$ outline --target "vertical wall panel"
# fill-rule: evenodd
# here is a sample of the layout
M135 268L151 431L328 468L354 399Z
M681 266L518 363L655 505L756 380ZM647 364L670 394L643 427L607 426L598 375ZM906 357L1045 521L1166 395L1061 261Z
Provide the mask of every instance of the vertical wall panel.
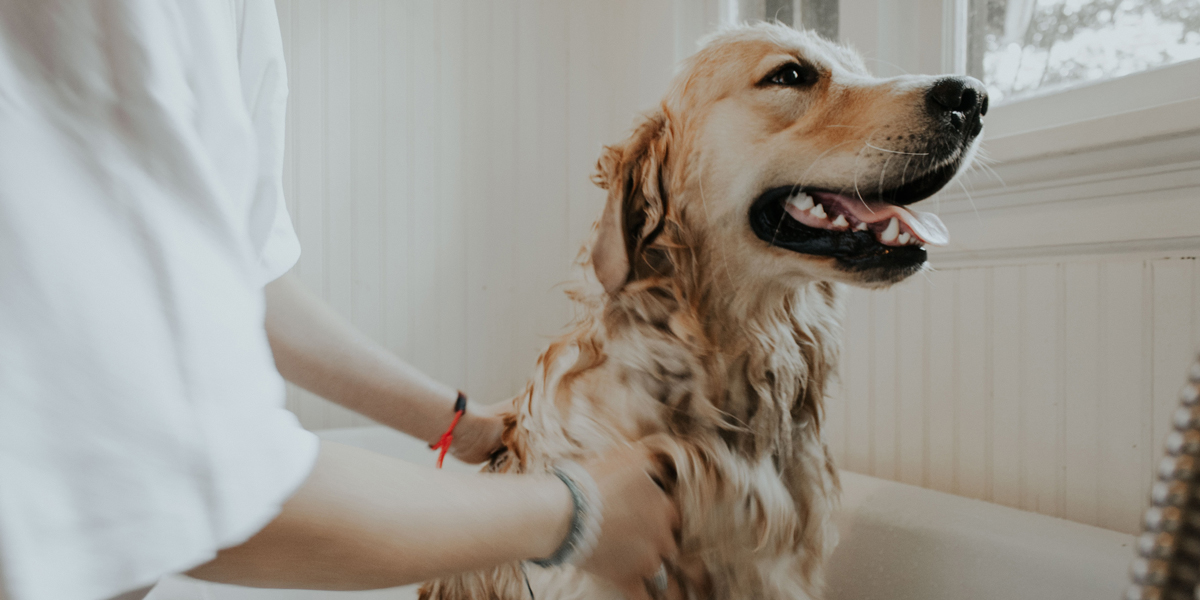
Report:
M861 290L851 290L847 302L847 312L845 324L845 346L841 368L841 377L843 398L831 400L843 403L846 414L845 425L845 449L844 468L867 474L871 469L871 407L870 380L872 376L870 369L870 351L872 346L873 314L871 306L872 294ZM837 427L839 423L831 423L830 427Z
M325 83L324 141L328 148L340 150L328 153L322 165L325 174L323 211L325 251L322 256L325 264L324 296L334 309L353 318L352 304L354 264L353 245L355 213L359 210L354 169L358 159L355 141L355 116L365 98L356 93L346 93L354 89L354 75L358 60L353 46L357 35L353 12L355 1L323 2L322 19L325 31L324 41L325 49L323 67Z
M568 4L552 0L520 1L518 26L517 146L519 190L516 196L516 246L517 260L515 312L509 316L516 330L513 357L515 385L506 393L513 393L524 381L530 359L570 317L570 307L563 299L562 282L567 279L570 266L578 249L570 244L568 224L568 76L567 37Z
M1187 257L1187 260L1191 261L1193 266L1192 273L1193 284L1192 301L1192 344L1191 346L1193 353L1200 352L1200 261L1195 255Z
M408 17L411 21L412 43L411 75L412 97L412 137L407 142L412 153L411 166L411 196L401 198L395 203L405 206L409 212L410 226L405 234L410 252L408 263L411 267L406 293L409 301L410 349L404 356L416 366L436 378L444 378L445 370L440 367L440 320L436 255L439 249L439 238L437 229L438 189L438 139L444 136L441 130L440 100L437 83L441 67L437 50L440 4L432 2L412 2Z
M925 468L925 403L927 396L924 384L924 376L926 372L927 346L926 336L928 329L925 301L929 283L927 279L919 277L896 287L896 321L895 370L897 409L896 421L897 449L897 480L919 486L924 482Z
M466 360L468 347L467 320L468 275L466 255L468 200L473 208L479 202L464 193L467 180L487 176L487 165L473 159L466 144L465 119L467 115L489 110L483 103L467 105L466 88L467 67L476 61L469 60L466 49L466 16L487 8L485 3L474 3L469 11L466 0L441 0L438 4L439 17L437 21L435 46L438 69L436 91L439 119L436 141L437 165L433 172L435 176L436 217L432 224L436 238L433 261L436 266L434 290L437 298L437 319L438 327L436 376L445 381L467 383L468 364Z
M409 317L412 261L415 255L410 232L413 226L411 203L392 200L414 197L414 162L416 153L411 142L415 138L414 117L414 23L412 2L386 2L380 26L383 31L384 45L380 77L383 81L381 130L383 138L383 201L380 207L383 232L380 248L384 282L383 289L384 340L387 347L403 356L409 355L414 347L412 343L413 332Z
M956 289L954 323L956 353L953 367L954 399L956 404L955 461L955 494L986 500L989 496L990 453L992 436L989 425L991 407L988 366L987 362L990 336L990 303L987 271L980 269L959 271Z
M293 273L370 336L427 372L485 402L509 397L523 385L537 352L573 314L562 284L605 199L589 180L603 145L624 140L638 112L654 108L673 71L675 18L669 0L566 1L505 0L483 3L464 0L278 0L291 91L284 179L288 205L304 251ZM841 376L827 413L828 438L842 467L1126 531L1133 531L1184 367L1200 345L1200 278L1194 257L1173 255L1137 260L1106 257L976 263L927 273L890 290L849 294ZM356 425L366 420L292 387L287 404L309 428Z
M965 266L931 273L925 281L907 282L889 291L851 291L842 374L852 385L843 386L839 403L844 418L830 425L844 427L845 453L844 467L870 473L873 466L860 458L867 449L889 444L888 421L898 424L898 480L1127 532L1135 532L1185 369L1199 348L1197 261L1188 255L1140 260L1109 257L1018 264ZM924 456L911 452L909 436L921 436ZM894 352L895 372L878 366ZM875 475L890 476L888 469L874 468ZM875 431L871 440L855 432ZM924 366L912 355L924 353Z
M1020 347L1020 382L1018 398L1022 433L1022 473L1021 508L1061 517L1059 498L1058 467L1061 460L1058 448L1060 430L1058 424L1060 358L1059 319L1061 315L1057 267L1053 265L1035 265L1022 268L1019 304L1021 314Z
M1103 442L1100 448L1101 475L1099 482L1099 525L1118 530L1133 530L1137 524L1137 514L1143 507L1150 481L1153 450L1148 438L1151 398L1146 393L1146 379L1141 371L1143 352L1150 350L1144 347L1142 334L1144 267L1142 262L1122 261L1103 265L1101 269L1100 294L1100 418L1099 425Z
M952 371L956 356L955 315L958 272L951 271L937 271L930 274L927 300L928 364L924 373L926 380L924 387L926 391L924 421L926 434L924 463L926 486L940 491L953 492L955 485L955 470L956 407L953 378L944 376ZM844 369L856 369L855 365L846 365Z
M466 63L463 91L468 98L486 96L493 101L463 114L463 146L465 162L473 166L478 176L464 179L463 194L469 200L469 209L465 215L466 229L461 241L466 248L467 305L464 314L468 331L482 333L477 342L466 347L466 389L481 389L488 383L491 367L499 367L499 361L487 358L508 355L502 344L510 338L494 326L493 305L502 303L497 275L511 275L511 254L505 252L503 237L511 226L510 219L506 218L510 202L510 190L496 190L497 157L490 152L499 131L498 120L509 121L500 109L505 93L494 88L499 78L493 76L496 71L505 71L508 66L503 60L470 60ZM499 2L485 2L467 10L465 36L466 56L481 56L488 51L496 58L509 50L492 38L493 11L499 6Z
M350 315L354 324L377 341L385 342L383 311L383 255L380 251L383 241L385 219L379 218L383 210L383 172L384 166L383 125L386 116L384 110L384 72L386 60L382 26L384 22L383 0L355 0L350 7L353 23L374 23L374 27L356 27L352 39L352 54L356 59L351 70L358 106L352 111L353 157L351 190L352 216L350 245L352 270Z
M1197 300L1193 295L1196 284L1194 277L1196 259L1163 259L1151 262L1153 286L1153 353L1154 359L1152 377L1153 394L1152 443L1155 448L1161 448L1170 429L1170 415L1178 404L1178 394L1183 384L1180 376L1194 359L1192 355L1197 349L1193 341L1197 325L1194 321L1194 313Z
M1024 330L1020 302L1022 296L1020 268L1007 266L991 269L992 311L992 389L993 407L991 425L993 445L992 452L992 501L1014 507L1020 507L1025 484L1022 459L1026 456L1023 448L1027 440L1022 426L1021 409L1021 380L1020 333Z
M297 234L302 241L303 252L301 260L293 271L309 288L324 292L324 274L325 220L324 216L325 182L324 162L326 145L324 139L324 109L325 93L323 5L319 3L305 2L286 2L287 9L280 12L289 15L290 26L281 28L287 41L289 88L287 160L292 177L285 181L285 192L294 206L291 215ZM328 410L326 404L307 392L291 386L291 405L303 424L325 423Z
M1063 465L1065 502L1064 517L1088 524L1099 524L1099 481L1101 466L1099 455L1102 441L1099 425L1100 395L1100 264L1069 264L1063 266L1064 318L1064 396L1066 419L1064 430L1065 461Z
M897 332L898 322L895 290L873 295L873 317L871 322L875 324L871 350L872 375L870 382L870 393L873 404L871 425L872 439L872 474L886 479L897 479L899 474L897 465L899 416L897 402L896 370L899 347L897 343Z
M639 111L650 108L665 90L674 66L674 40L659 33L675 31L670 0L605 2L516 0L471 3L465 0L277 0L290 82L285 192L304 253L293 272L361 330L431 375L485 403L509 397L521 388L541 347L567 323L572 313L561 284L572 279L572 263L603 203L603 194L588 179L603 144L621 141ZM361 425L368 421L292 386L287 404L309 428Z

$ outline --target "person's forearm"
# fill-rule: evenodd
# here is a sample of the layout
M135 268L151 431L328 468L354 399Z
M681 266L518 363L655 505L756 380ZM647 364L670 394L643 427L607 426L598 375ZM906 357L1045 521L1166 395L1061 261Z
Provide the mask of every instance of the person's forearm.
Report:
M317 394L389 426L429 442L435 442L453 418L452 407L457 391L430 378L394 355L357 330L306 290L291 276L285 276L268 285L265 290L267 305L266 328L278 370L285 378Z
M569 491L553 476L470 475L427 469L351 447L323 441L315 469L297 493L283 507L281 514L245 544L221 551L214 560L188 573L205 580L249 586L318 589L371 589L404 585L454 573L552 554L568 533L572 505Z

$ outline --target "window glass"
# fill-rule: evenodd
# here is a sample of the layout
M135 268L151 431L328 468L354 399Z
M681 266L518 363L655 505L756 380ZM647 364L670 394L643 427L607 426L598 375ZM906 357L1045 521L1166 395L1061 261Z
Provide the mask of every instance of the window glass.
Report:
M735 0L736 14L733 21L775 20L793 27L811 29L827 39L838 40L839 18L838 0Z
M1200 58L1200 0L970 0L968 16L967 72L985 82L993 101L1009 101L1057 90L1084 82L1108 79L1178 62Z

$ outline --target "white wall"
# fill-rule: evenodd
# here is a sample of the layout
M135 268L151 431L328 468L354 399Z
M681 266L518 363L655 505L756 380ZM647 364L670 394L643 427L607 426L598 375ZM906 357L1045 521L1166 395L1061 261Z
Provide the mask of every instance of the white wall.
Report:
M1172 103L1111 116L995 136L985 142L993 165L940 193L925 209L939 211L951 231L952 246L930 256L936 271L883 292L855 292L848 310L842 401L830 403L834 454L845 468L1131 533L1136 532L1186 369L1200 347L1200 118L1191 117L1197 108ZM1092 89L1097 94L1117 91L1130 80ZM1177 125L1169 135L1155 130L1164 124Z
M1136 531L1183 376L1200 343L1200 269L1193 254L1187 257L1071 259L948 268L880 293L855 292L849 307L842 402L831 402L830 426L834 454L843 468L1131 533Z
M292 82L285 189L305 253L295 269L302 280L371 336L435 376L485 402L509 396L522 385L542 344L571 318L561 285L601 206L602 194L588 179L602 144L621 140L639 110L651 107L664 90L677 55L685 55L723 4L716 0L490 0L277 0ZM830 431L836 458L849 469L1125 531L1134 531L1182 373L1200 341L1200 139L1165 136L1130 146L1070 147L1070 129L1051 129L1040 138L992 140L992 154L1004 183L980 175L934 200L957 243L934 257L935 272L884 292L854 292L849 310L842 393L830 402ZM872 55L893 57L896 69L935 69L941 55L883 35L872 25L893 19L887 2L844 0L842 31ZM308 428L358 425L366 420L293 388L288 403ZM848 19L857 5L870 19ZM1084 124L1090 130L1111 130L1107 123ZM933 0L910 0L924 11ZM1036 148L1059 148L1051 157Z
M510 396L522 385L541 344L570 320L570 309L559 284L569 279L569 267L601 206L603 195L588 181L602 144L621 140L639 110L650 108L664 92L675 63L671 0L564 1L553 0L277 0L291 86L285 189L304 253L294 271L309 286L372 337L436 377L484 402ZM357 425L367 421L298 389L290 390L289 405L309 428Z

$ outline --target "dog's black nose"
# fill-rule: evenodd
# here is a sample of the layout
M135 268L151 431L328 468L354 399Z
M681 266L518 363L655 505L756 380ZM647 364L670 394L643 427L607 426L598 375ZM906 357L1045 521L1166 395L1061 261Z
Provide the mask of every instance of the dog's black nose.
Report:
M946 77L936 81L926 92L926 101L929 112L936 118L945 118L956 130L967 130L972 136L978 134L982 127L981 116L986 115L988 108L988 97L983 83L972 77Z

